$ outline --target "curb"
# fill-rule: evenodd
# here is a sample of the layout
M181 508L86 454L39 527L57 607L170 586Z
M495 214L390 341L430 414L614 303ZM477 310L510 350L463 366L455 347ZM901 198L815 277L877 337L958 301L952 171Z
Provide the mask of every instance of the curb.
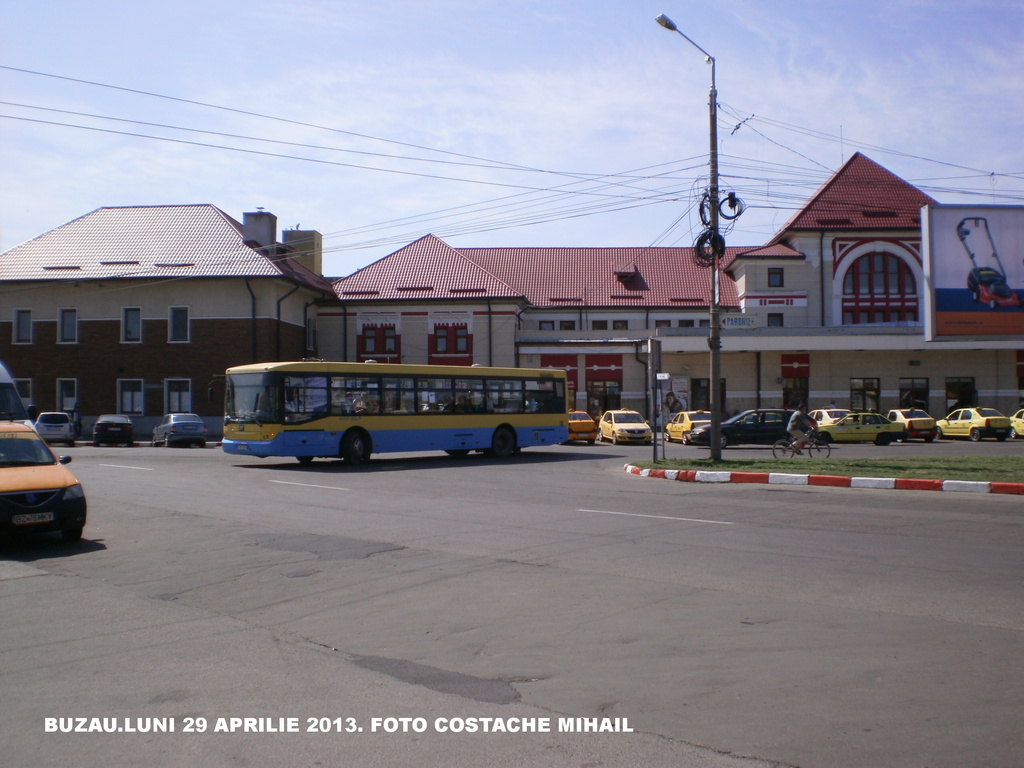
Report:
M972 493L990 493L1024 495L1024 483L896 478L862 477L851 477L831 475L815 475L767 472L735 472L725 471L644 469L627 463L623 469L629 473L643 476L688 482L709 483L746 483L819 486L895 490L915 490Z

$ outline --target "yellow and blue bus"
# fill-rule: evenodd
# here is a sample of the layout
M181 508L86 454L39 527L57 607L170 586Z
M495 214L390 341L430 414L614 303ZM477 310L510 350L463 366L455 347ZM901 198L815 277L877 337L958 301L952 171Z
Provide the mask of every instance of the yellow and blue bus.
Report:
M251 364L227 369L223 450L227 453L259 457L293 457L306 464L317 458L339 458L352 466L366 462L372 453L440 451L462 456L474 450L505 458L525 447L561 444L567 440L566 371L559 369L535 369L306 361Z

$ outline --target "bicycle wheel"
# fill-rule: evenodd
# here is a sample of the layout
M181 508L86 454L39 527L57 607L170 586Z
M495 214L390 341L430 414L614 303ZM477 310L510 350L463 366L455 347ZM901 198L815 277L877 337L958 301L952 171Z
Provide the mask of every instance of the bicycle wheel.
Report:
M793 447L790 441L786 439L780 439L772 446L773 458L792 458L795 454Z
M830 443L812 440L805 448L809 457L827 458L830 456L831 448Z

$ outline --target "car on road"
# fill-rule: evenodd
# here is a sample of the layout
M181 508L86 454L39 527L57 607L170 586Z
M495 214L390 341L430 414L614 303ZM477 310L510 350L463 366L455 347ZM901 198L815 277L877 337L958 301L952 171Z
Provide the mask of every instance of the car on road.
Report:
M856 442L872 442L877 445L883 446L902 439L905 434L905 426L897 421L892 421L881 414L870 412L851 412L836 422L818 426L817 433L819 441L829 443Z
M890 420L903 424L905 432L904 440L909 439L922 439L928 442L934 441L938 435L938 430L935 420L924 410L917 408L891 409L885 416Z
M33 423L37 432L47 443L64 443L69 446L74 446L75 440L75 425L70 416L64 412L41 412Z
M81 538L86 519L87 507L84 492L77 478L65 465L72 461L70 456L57 458L42 437L29 425L13 422L1 422L0 427L0 537L36 532L59 531L66 541L75 541Z
M788 437L787 427L793 411L786 409L752 409L740 413L726 420L721 423L721 448L737 444L746 443L771 445L780 439ZM710 440L711 424L695 428L690 434L690 444L709 446Z
M939 419L936 423L939 430L939 437L967 437L971 440L976 442L986 437L992 437L999 441L1004 441L1009 437L1012 426L1011 419L994 408L982 407L956 409L943 419Z
M97 447L102 444L120 444L131 446L134 442L134 426L129 417L121 414L103 414L98 417L93 426L92 446Z
M615 444L624 443L636 443L649 444L653 442L653 433L651 427L640 413L632 410L609 410L602 415L599 423L600 435L601 439Z
M681 411L673 415L671 419L665 426L664 437L665 442L678 442L684 444L689 444L689 436L693 429L709 424L711 416L710 412L701 410Z
M808 415L816 421L819 426L834 423L838 421L853 411L849 409L841 408L828 408L826 409L818 409L810 412Z
M161 445L166 447L181 446L191 446L206 447L207 427L201 417L193 413L170 413L164 415L160 423L154 427L152 434L152 442L154 446Z
M1011 418L1010 438L1013 439L1020 438L1024 438L1024 408L1016 412Z
M597 425L593 419L587 412L573 410L568 412L568 420L567 424L568 430L568 442L586 441L590 444L594 444L597 439L599 434Z

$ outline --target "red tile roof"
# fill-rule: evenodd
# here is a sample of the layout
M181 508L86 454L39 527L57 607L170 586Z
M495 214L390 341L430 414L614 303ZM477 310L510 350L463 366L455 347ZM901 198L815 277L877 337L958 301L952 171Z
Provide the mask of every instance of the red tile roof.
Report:
M535 306L705 307L709 304L710 282L708 269L695 265L691 247L531 248L454 248L431 234L335 283L340 300L408 300L478 298L510 298L523 300ZM738 304L734 282L726 276L720 283L720 304L733 307ZM783 245L752 249L763 256L800 256L797 252ZM723 271L732 260L751 249L730 246L719 267Z
M920 210L923 205L936 203L934 199L857 151L782 228L769 243L778 243L789 231L908 229L920 229Z
M504 282L472 262L461 253L433 235L427 235L347 277L334 281L335 291L341 300L370 300L379 299L394 300L451 299L483 297L519 298L523 295L521 291Z

